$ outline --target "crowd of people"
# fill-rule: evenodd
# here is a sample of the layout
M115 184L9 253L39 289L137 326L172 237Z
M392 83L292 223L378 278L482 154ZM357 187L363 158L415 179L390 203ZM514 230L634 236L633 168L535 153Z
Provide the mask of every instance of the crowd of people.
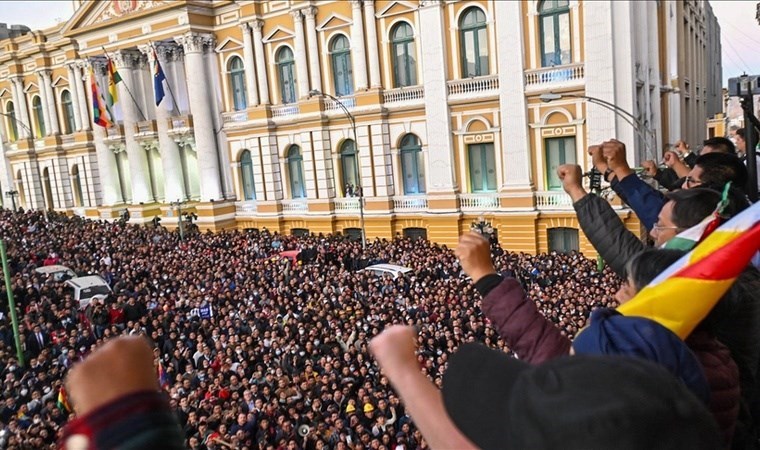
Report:
M25 364L18 362L9 317L4 315L0 324L0 361L3 403L0 409L0 448L51 448L71 412L58 395L67 370L107 340L120 335L145 335L153 344L158 377L184 430L187 448L292 449L412 449L428 447L412 419L370 354L367 342L391 324L414 325L420 330L418 360L427 377L439 386L449 354L464 342L480 342L505 351L510 351L480 310L480 298L450 249L426 241L401 238L371 241L363 254L360 243L341 236L294 237L267 232L232 231L198 234L181 241L177 233L154 227L94 221L60 215L0 210L0 236L7 243L13 291L19 315ZM619 279L608 270L598 273L595 262L577 253L532 255L511 253L492 245L499 270L518 277L542 311L570 337L583 327L592 307L613 305ZM65 265L79 274L98 274L110 284L114 294L81 310L63 283L36 273L34 268L53 263ZM360 268L383 261L412 268L411 276L377 278ZM284 250L301 250L297 262L277 256ZM578 301L579 291L592 301Z

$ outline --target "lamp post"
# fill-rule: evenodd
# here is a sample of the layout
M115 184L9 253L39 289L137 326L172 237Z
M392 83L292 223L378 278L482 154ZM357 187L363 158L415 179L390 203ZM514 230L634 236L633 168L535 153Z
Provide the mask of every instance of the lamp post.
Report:
M359 194L359 204L360 222L362 246L363 251L366 251L366 234L364 216L364 194L361 179L361 175L359 167L361 163L356 128L356 124L354 116L352 115L341 101L333 95L316 90L309 91L309 96L314 96L327 97L337 103L351 124L353 134L355 149L359 158L355 167L357 172L355 175L357 182Z
M648 157L654 159L654 153L650 144L650 137L656 146L656 136L653 130L652 130L638 119L631 113L610 102L594 97L584 95L572 94L560 94L551 92L538 96L541 101L547 103L567 97L584 99L592 103L614 112L617 115L622 118L634 128L634 130L644 143Z
M19 194L19 192L15 190L10 190L5 192L5 195L11 199L12 203L13 210L15 213L16 209L16 203L15 199Z
M177 211L178 220L178 224L180 236L180 240L184 240L184 228L182 214L182 207L185 202L179 200L170 203L171 207Z

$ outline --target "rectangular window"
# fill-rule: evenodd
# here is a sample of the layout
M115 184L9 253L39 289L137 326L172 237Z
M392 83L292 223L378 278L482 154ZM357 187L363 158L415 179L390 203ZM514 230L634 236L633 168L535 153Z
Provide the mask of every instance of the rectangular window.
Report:
M557 168L563 164L575 164L576 160L575 137L561 138L549 138L545 139L546 158L546 175L547 189L552 190L557 190L562 189L562 184L557 174Z
M555 251L563 253L574 251L579 251L579 235L577 229L560 227L561 228L552 228L548 229L548 233L549 251Z
M496 181L496 164L493 144L476 144L468 146L469 162L469 168L471 192L475 193L482 192L495 192L497 188Z

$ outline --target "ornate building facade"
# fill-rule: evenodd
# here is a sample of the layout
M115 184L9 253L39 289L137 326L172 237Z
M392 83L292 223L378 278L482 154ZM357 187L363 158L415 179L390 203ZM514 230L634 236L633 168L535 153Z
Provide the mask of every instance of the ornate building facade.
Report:
M615 136L628 144L630 160L654 158L663 144L684 138L693 142L703 139L705 118L712 115L713 80L707 74L720 54L708 51L720 34L707 2L533 1L312 1L290 0L252 1L131 1L78 2L74 16L62 25L0 41L0 105L2 109L0 186L5 207L46 208L94 218L112 219L127 207L134 223L162 216L167 227L177 224L173 201L198 214L201 228L265 228L286 233L323 232L358 233L363 218L368 238L419 234L450 246L476 220L490 221L502 243L512 250L532 252L575 248L594 253L579 230L569 198L563 193L554 171L559 164L573 162L588 168L586 146ZM93 125L92 76L104 92L108 88L104 57L109 56L121 76L113 128ZM156 56L167 78L165 99L155 107L153 83ZM639 227L629 210L618 207L621 218L634 230ZM595 100L612 103L635 117L617 113Z

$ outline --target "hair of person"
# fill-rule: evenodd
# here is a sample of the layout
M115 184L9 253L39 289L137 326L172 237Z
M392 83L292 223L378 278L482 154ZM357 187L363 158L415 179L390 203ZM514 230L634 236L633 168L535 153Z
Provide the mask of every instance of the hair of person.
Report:
M736 154L736 148L734 144L730 139L723 137L713 137L703 141L703 146L708 146L712 147L716 151L721 153Z
M684 189L667 193L666 198L674 203L672 215L672 222L680 228L685 229L689 228L699 223L712 213L716 208L721 199L721 194L713 189L703 188L695 188L693 189Z
M687 253L685 251L669 249L646 249L634 256L626 265L626 274L632 280L633 286L637 292L644 288L661 273Z
M745 128L737 128L735 131L735 135L737 135L739 136L743 139L745 139Z
M733 154L721 153L711 153L699 156L695 162L695 166L699 166L702 170L700 177L702 184L715 185L723 185L729 181L732 181L736 187L744 190L747 184L748 178L747 168L737 156Z

